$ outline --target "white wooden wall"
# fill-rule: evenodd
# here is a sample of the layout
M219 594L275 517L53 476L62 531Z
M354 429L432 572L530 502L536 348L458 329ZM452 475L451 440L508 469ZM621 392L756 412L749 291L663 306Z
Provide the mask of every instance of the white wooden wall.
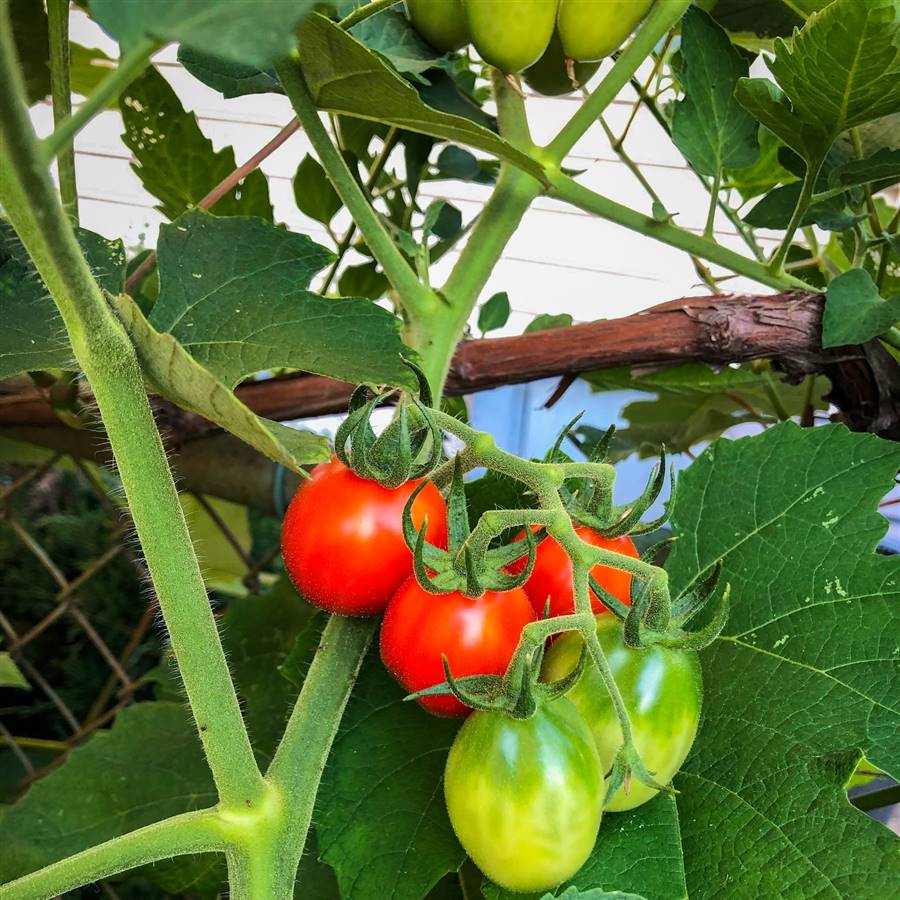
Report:
M506 289L514 311L503 333L519 334L532 317L543 312L569 312L578 322L621 316L675 297L705 292L687 255L544 197L531 208L491 278L484 296ZM76 138L77 170L82 225L110 237L123 237L129 247L154 246L160 222L165 221L131 169L129 151L119 139L122 127L118 111L106 110ZM178 64L172 46L156 56L156 63L217 148L233 145L238 164L248 158L273 137L292 116L287 99L277 95L259 95L225 100L194 78ZM679 224L700 232L705 220L709 196L649 114L642 109L631 129L626 146ZM614 154L600 126L595 126L576 146L567 165L586 171L579 180L618 201L649 213L650 202L642 187ZM298 132L261 165L268 178L276 220L331 246L322 226L303 217L294 204L291 180L298 162L310 149L304 134ZM576 98L528 97L528 112L536 142L547 142L573 112ZM425 184L423 196L451 200L468 220L484 203L488 187L449 181ZM71 31L73 41L117 55L117 45L79 10L73 7ZM615 132L621 129L630 113L632 94L629 88L613 105L607 117ZM743 244L728 221L720 215L716 225L717 238L726 245L741 250ZM36 105L32 116L42 136L53 126L47 103ZM750 282L736 278L726 283L731 290L753 289ZM450 253L439 263L438 274L445 274L458 254Z

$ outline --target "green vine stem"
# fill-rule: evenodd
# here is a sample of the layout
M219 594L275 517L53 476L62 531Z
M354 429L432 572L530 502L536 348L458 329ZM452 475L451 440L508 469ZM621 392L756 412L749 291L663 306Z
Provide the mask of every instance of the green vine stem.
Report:
M395 244L323 125L300 69L299 58L295 52L291 58L276 65L276 72L301 123L328 177L398 295L403 308L411 313L424 315L434 310L438 301L432 291L420 282L418 277Z
M657 0L641 27L629 44L620 54L610 70L584 103L546 148L547 158L557 164L561 162L620 92L661 39L680 19L690 5L691 0Z
M769 264L769 270L776 276L782 275L784 271L784 264L794 236L810 204L821 167L824 161L824 156L817 159L808 161L801 188L801 192L785 233L779 246Z
M371 0L373 1L359 7L340 21L338 25L345 30L348 30L368 18L394 6L401 2L401 0Z
M162 46L160 42L143 39L137 42L120 58L117 68L110 73L84 101L73 114L57 124L55 131L41 143L41 150L45 162L51 161L72 144L76 135L87 124L129 85L147 66L153 53Z
M6 1L0 11L0 201L62 315L76 359L92 387L110 443L208 761L224 804L252 805L260 795L264 783L255 762L191 540L145 390L133 345L101 294L63 212L29 120L8 17Z
M51 92L54 122L56 127L71 115L70 62L69 39L69 0L47 0L47 10L50 53L49 57ZM78 202L74 147L70 144L59 153L58 164L59 186L63 207L70 220L76 225L78 220Z

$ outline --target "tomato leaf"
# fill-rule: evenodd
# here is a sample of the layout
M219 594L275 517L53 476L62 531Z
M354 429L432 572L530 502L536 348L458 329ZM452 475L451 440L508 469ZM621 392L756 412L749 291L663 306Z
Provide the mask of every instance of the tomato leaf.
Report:
M343 897L391 897L395 900L419 900L447 873L457 870L466 857L454 836L443 801L442 776L447 753L460 722L430 717L415 704L403 701L404 693L384 670L376 653L371 653L361 672L326 767L314 814L321 857L335 868Z
M759 156L758 122L734 99L734 90L739 78L747 76L748 61L732 44L724 30L706 13L692 5L682 20L682 46L683 66L679 76L686 96L675 105L672 127L672 139L698 172L710 176L718 175L725 168L740 169L751 165Z
M394 10L387 10L370 17L351 29L351 34L367 46L387 59L399 73L410 76L426 83L424 79L418 78L422 73L438 64L443 56L423 41L412 27L406 16Z
M13 659L8 652L0 651L0 687L14 687L27 690L30 690L30 685Z
M468 119L435 110L425 104L415 90L388 65L362 43L330 20L318 13L308 16L300 28L301 62L304 76L317 106L330 112L386 123L405 129L472 146L508 161L539 179L543 179L543 166L513 147L493 132Z
M69 367L75 363L63 323L56 306L12 227L0 220L0 314L3 324L0 328L0 379L31 370ZM77 229L76 234L85 256L101 287L111 292L122 291L126 263L123 243L119 240L111 241L85 229Z
M478 327L482 334L501 328L505 325L509 318L511 310L508 293L504 291L493 294L480 308L478 315Z
M829 182L832 187L845 187L875 182L879 182L879 188L883 188L900 180L900 149L881 148L869 157L851 160L832 170L829 174Z
M300 163L293 180L293 188L295 201L300 211L314 220L327 225L342 206L341 201L320 163L313 157L307 154Z
M264 93L283 93L283 89L274 70L232 61L182 44L178 50L178 61L198 80L222 94L227 99L246 95Z
M353 382L411 384L409 372L400 355L412 353L400 342L398 318L363 298L326 299L307 290L313 276L335 258L332 253L309 239L250 217L218 218L197 210L184 214L175 224L162 226L158 245L160 294L148 321L158 331L171 334L195 359L228 387L255 373L277 367L289 367Z
M177 41L240 63L262 67L288 53L295 45L295 25L315 6L315 0L296 0L286 3L281 0L230 0L225 5L218 0L144 0L138 3L123 3L118 0L91 0L90 7L93 18L122 44L125 51L143 38L153 38L164 42Z
M150 67L123 92L118 101L125 128L122 138L137 160L131 165L146 190L160 201L157 208L171 220L187 209L194 206L236 168L234 153L230 146L214 152L212 143L201 131L193 114L186 111L171 86L155 68ZM272 220L272 212L265 175L258 168L214 204L217 215L253 215Z
M823 344L825 348L861 343L871 339L884 332L900 319L900 295L895 295L886 299L882 298L870 274L862 269L851 269L831 281L827 286L825 310L823 320Z

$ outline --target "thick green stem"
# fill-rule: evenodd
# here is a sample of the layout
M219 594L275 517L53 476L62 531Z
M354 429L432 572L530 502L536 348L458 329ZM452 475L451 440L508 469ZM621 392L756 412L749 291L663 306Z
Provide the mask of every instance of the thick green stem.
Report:
M568 176L558 173L548 173L551 183L550 195L603 218L698 257L723 266L734 272L779 290L800 289L815 290L802 280L783 272L777 273L765 265L721 246L714 241L667 222L659 222L649 216L631 209L582 186Z
M182 814L144 827L97 845L0 887L0 899L5 900L31 900L54 897L139 866L192 853L224 851L225 842L219 830L215 810L205 810Z
M75 356L93 389L169 634L201 740L222 801L226 804L254 804L264 784L255 762L187 526L148 401L133 345L101 294L60 205L29 120L4 3L0 10L0 201L62 315Z
M276 71L292 105L335 190L349 211L355 223L397 294L404 309L425 314L436 308L437 300L429 288L422 284L397 247L325 129L305 81L296 54L291 58L276 65Z
M788 253L794 236L810 204L823 159L808 162L798 201L780 245L769 263L769 270L775 275L781 275L784 271L784 263Z
M290 870L291 884L304 847L320 779L342 716L364 657L377 625L377 620L332 616L322 634L318 650L305 678L301 692L266 776L267 781L285 798L285 824L279 839L278 865Z
M614 65L586 101L546 148L550 159L557 163L561 162L579 140L616 97L662 38L680 19L690 4L692 0L658 0L637 33L628 45L619 55Z
M45 161L50 161L71 145L80 130L115 98L146 68L151 56L159 47L160 43L147 39L142 39L120 58L118 65L97 87L93 93L79 106L75 113L59 123L53 133L42 142L41 149Z
M49 58L51 89L54 122L57 127L71 115L70 63L69 40L69 0L48 0L47 7L50 54ZM78 204L74 147L70 144L61 151L58 160L59 187L64 211L75 225L78 220Z

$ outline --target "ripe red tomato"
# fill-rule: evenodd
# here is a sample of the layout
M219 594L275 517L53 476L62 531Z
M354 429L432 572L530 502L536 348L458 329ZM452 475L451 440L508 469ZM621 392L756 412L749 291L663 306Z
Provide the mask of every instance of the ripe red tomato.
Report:
M542 615L549 596L551 617L573 613L574 606L571 559L553 537L549 536L537 546L534 569L524 587L537 615ZM590 572L600 585L624 603L630 604L632 575L598 563ZM614 551L633 558L640 557L633 542L628 535L611 539L603 538L588 526L576 525L575 530L582 539L595 546ZM592 611L598 613L609 611L591 591ZM509 567L514 572L520 572L525 568L525 556Z
M413 577L402 585L388 605L382 625L380 646L382 659L389 672L410 693L446 681L441 655L446 654L453 677L481 674L503 675L516 648L522 627L535 619L532 608L524 590L488 591L478 598L470 598L457 591L440 595L428 594ZM444 716L464 716L472 711L452 695L421 697L418 702L431 713Z
M395 591L412 573L412 555L402 535L402 511L418 482L411 481L395 489L387 489L376 482L359 477L336 459L313 469L311 479L300 486L285 515L282 530L282 551L286 568L297 590L313 604L328 611L348 615L370 615L382 612ZM426 536L431 543L446 548L447 536L447 513L445 501L434 484L428 484L417 497L412 510L413 522L420 528L426 515L428 520Z

